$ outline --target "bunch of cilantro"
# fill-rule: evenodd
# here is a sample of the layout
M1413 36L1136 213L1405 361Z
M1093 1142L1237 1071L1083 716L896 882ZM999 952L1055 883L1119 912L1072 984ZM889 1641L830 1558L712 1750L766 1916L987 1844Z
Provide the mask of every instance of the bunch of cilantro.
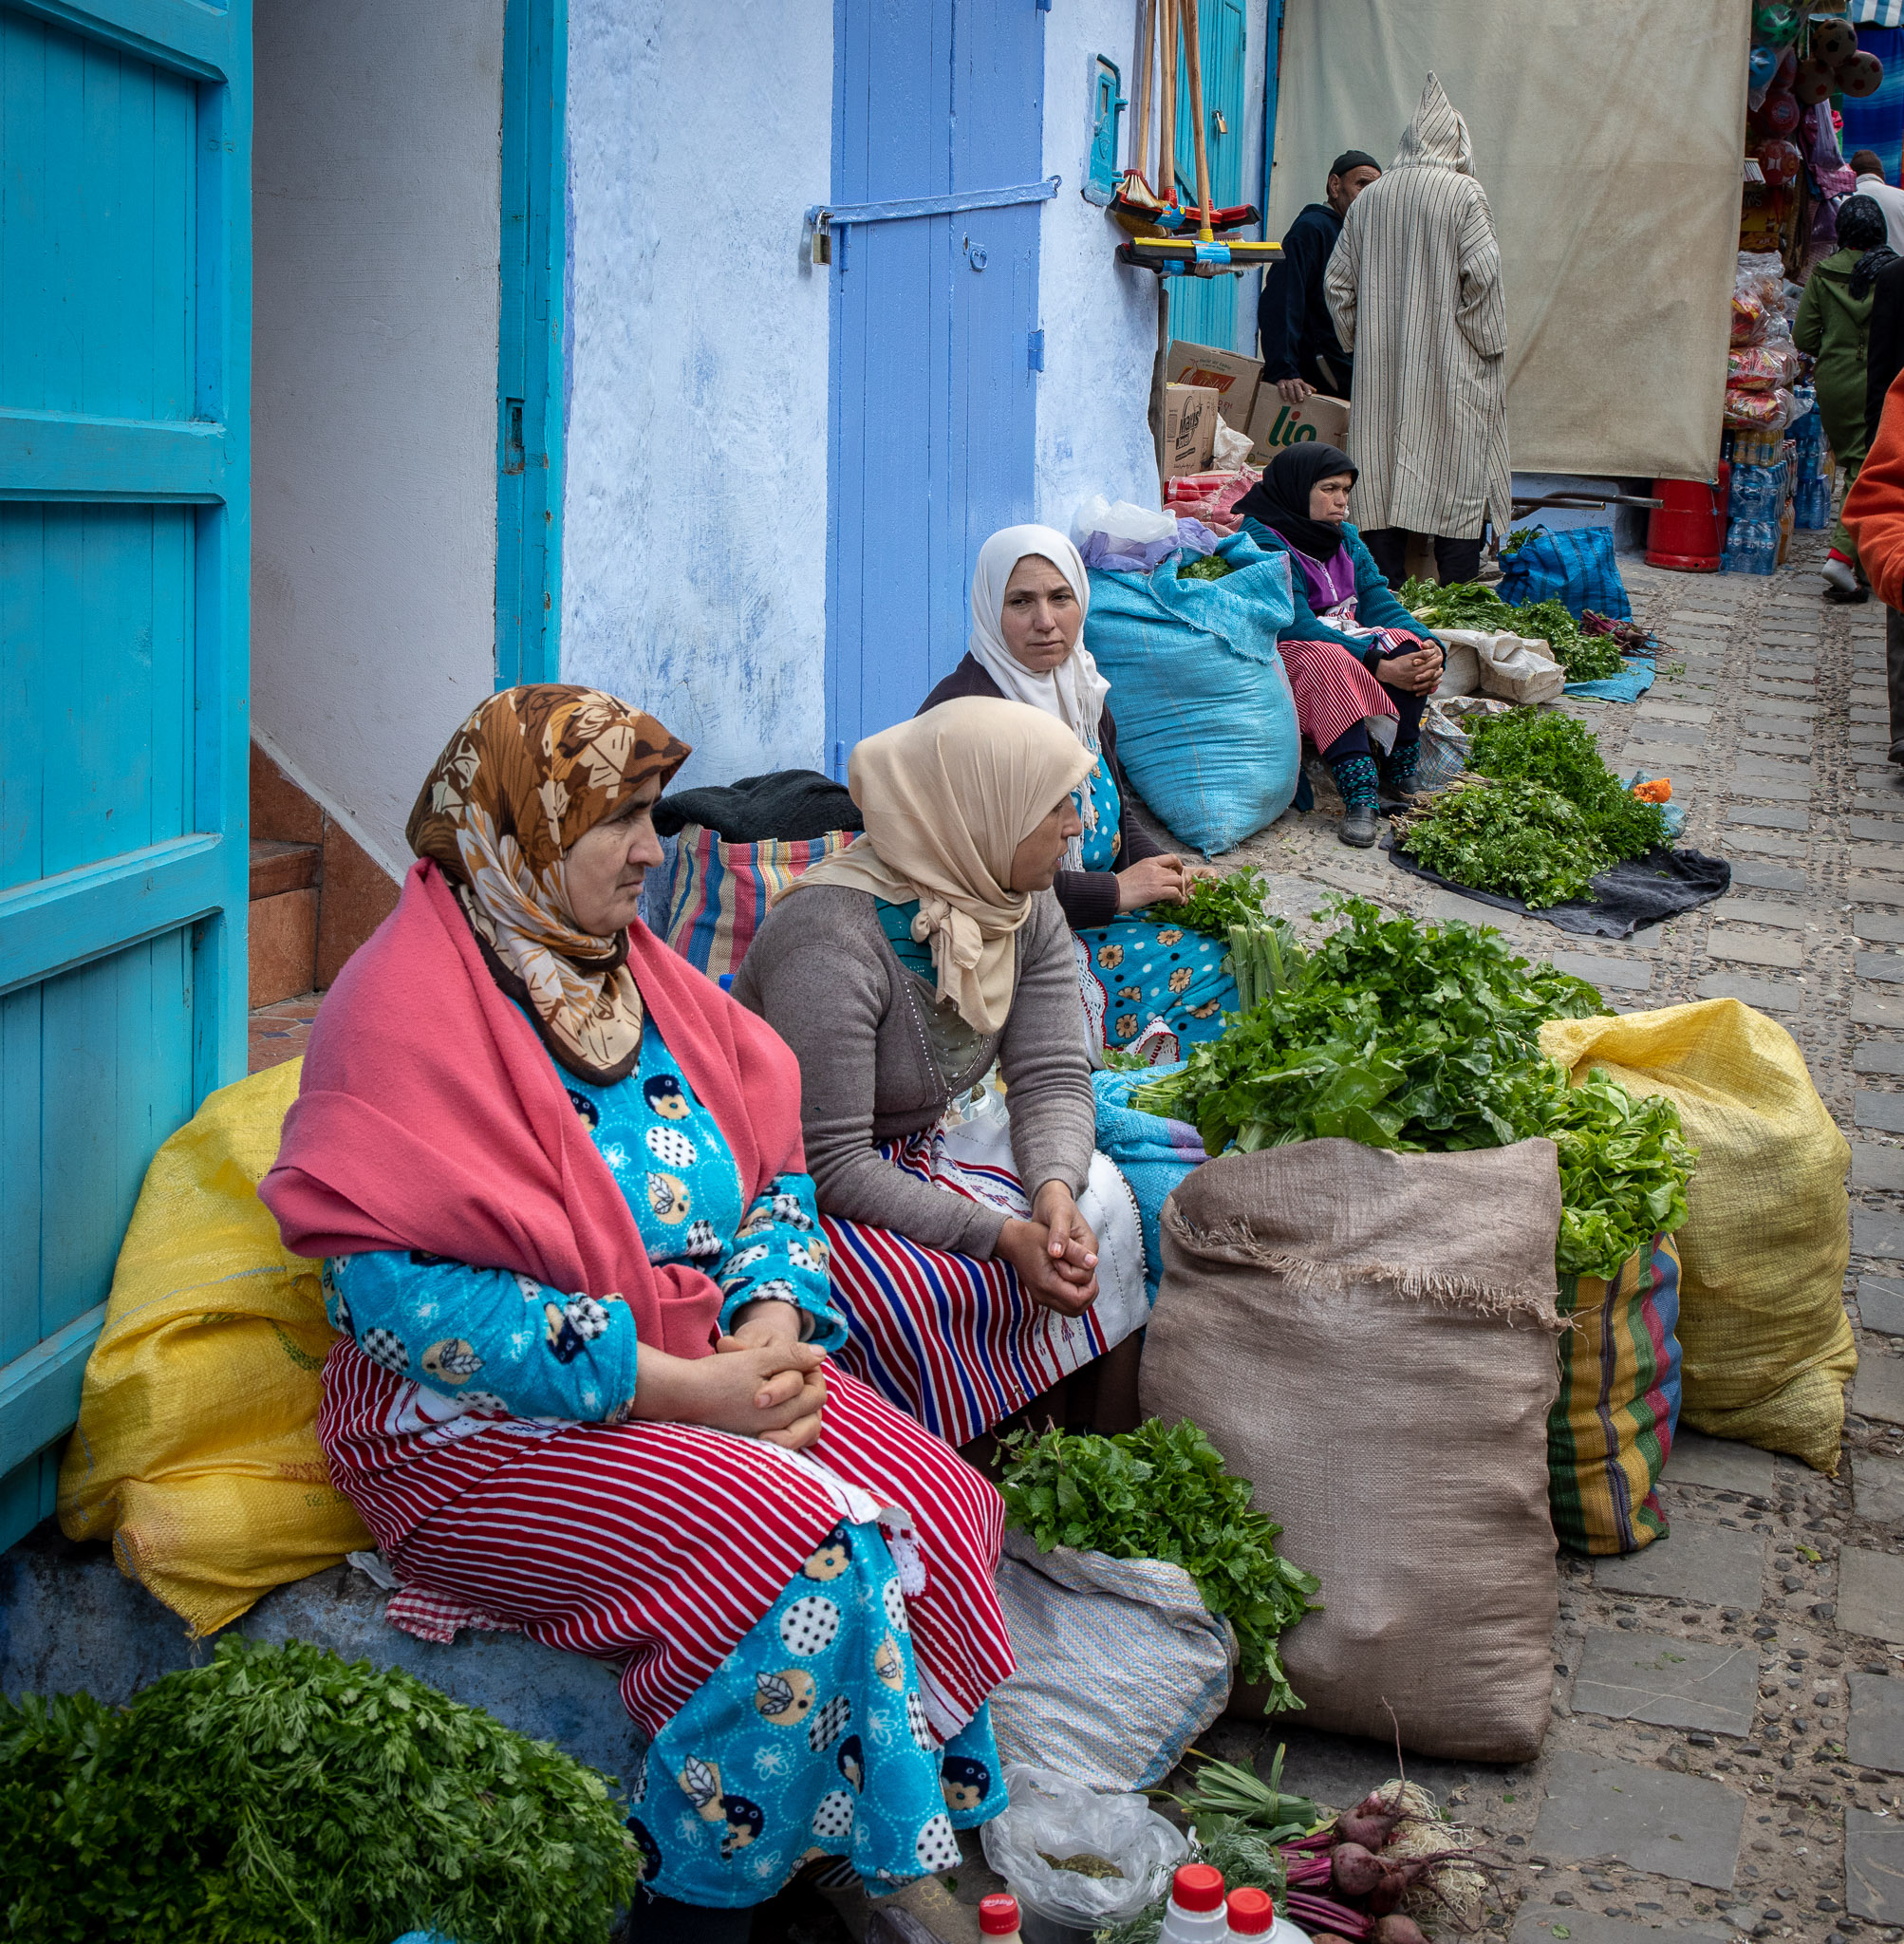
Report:
M1195 1423L1150 1419L1132 1431L1110 1437L1049 1431L1033 1442L1020 1433L999 1483L1008 1521L1046 1552L1060 1546L1101 1552L1119 1560L1166 1560L1188 1572L1209 1612L1228 1618L1239 1641L1241 1680L1270 1687L1266 1713L1304 1706L1289 1686L1277 1645L1279 1634L1317 1609L1318 1579L1277 1555L1274 1542L1282 1529L1252 1505L1253 1486L1226 1471L1221 1455Z
M1660 1095L1635 1099L1602 1075L1574 1089L1564 1069L1540 1052L1538 1028L1547 1019L1597 1017L1608 1009L1587 982L1513 955L1497 933L1455 923L1427 928L1405 917L1388 920L1367 900L1337 900L1348 923L1292 963L1284 984L1233 1021L1222 1037L1194 1047L1183 1070L1132 1092L1133 1108L1195 1123L1210 1154L1336 1136L1399 1151L1453 1151L1496 1147L1540 1135L1557 1141L1562 1205L1555 1262L1560 1273L1609 1277L1655 1234L1681 1226L1694 1154L1682 1140L1677 1110Z
M1148 918L1157 924L1180 925L1227 941L1232 925L1260 925L1269 887L1258 869L1246 866L1224 874L1200 877L1194 881L1183 904L1164 903L1148 907Z
M409 1929L437 1930L468 1944L606 1944L616 1910L633 1897L643 1860L602 1776L548 1744L532 1742L399 1670L376 1670L297 1641L270 1647L233 1637L204 1668L164 1675L121 1711L84 1695L0 1703L0 1903L11 1935L52 1944L383 1944Z
M1512 607L1491 588L1476 583L1455 583L1442 586L1410 577L1397 591L1399 601L1428 626L1512 633L1525 639L1545 641L1569 682L1594 681L1620 673L1623 664L1617 639L1584 631L1562 602L1553 599Z
M1559 711L1522 708L1481 720L1472 731L1468 768L1497 781L1525 781L1542 784L1573 804L1615 862L1643 856L1669 842L1662 806L1638 799L1600 756L1596 736L1580 721Z

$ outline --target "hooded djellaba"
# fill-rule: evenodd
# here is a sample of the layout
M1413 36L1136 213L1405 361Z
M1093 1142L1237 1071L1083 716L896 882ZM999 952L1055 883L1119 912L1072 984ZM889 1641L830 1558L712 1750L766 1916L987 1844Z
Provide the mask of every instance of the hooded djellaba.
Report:
M1475 537L1486 517L1503 535L1510 529L1511 475L1505 423L1505 317L1499 247L1485 193L1472 175L1472 145L1467 127L1433 74L1428 75L1414 120L1403 136L1394 164L1351 204L1325 284L1341 342L1354 353L1354 378L1348 451L1359 471L1355 510L1363 534L1392 529L1450 538Z

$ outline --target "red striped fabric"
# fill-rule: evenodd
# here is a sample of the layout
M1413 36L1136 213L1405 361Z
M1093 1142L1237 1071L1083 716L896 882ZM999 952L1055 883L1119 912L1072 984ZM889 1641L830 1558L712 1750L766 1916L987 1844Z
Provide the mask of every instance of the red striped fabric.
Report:
M405 1581L559 1648L622 1663L621 1693L629 1712L652 1736L687 1701L772 1604L841 1512L822 1475L774 1446L682 1424L544 1425L464 1417L432 1425L417 1406L418 1388L373 1364L345 1338L327 1359L318 1431L336 1483L351 1499ZM936 1718L960 1726L1013 1669L1010 1643L992 1586L1003 1518L997 1491L951 1450L843 1372L831 1372L823 1436L809 1454L847 1482L910 1515L928 1583L907 1605L924 1689Z
M848 1317L849 1339L836 1360L950 1445L961 1445L989 1430L1109 1347L1094 1312L1069 1318L1028 1300L1011 1265L923 1246L891 1230L822 1215L833 1289ZM880 1152L894 1165L933 1186L1023 1215L1029 1207L1019 1184L1008 1171L935 1155L929 1135L883 1145Z
M1351 728L1372 716L1396 717L1397 711L1387 690L1348 649L1334 642L1282 640L1278 645L1295 701L1299 727L1319 753ZM1414 638L1393 630L1380 630L1375 637L1390 648L1412 643Z

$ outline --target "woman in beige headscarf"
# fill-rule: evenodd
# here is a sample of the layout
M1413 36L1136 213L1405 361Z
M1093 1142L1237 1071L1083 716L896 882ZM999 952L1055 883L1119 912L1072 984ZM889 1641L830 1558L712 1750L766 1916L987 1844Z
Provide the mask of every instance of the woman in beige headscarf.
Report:
M1061 1420L1115 1430L1135 1417L1135 1338L1148 1314L1134 1203L1111 1163L1093 1151L1094 1104L1069 928L1050 888L1081 824L1071 797L1094 758L1064 722L1022 702L971 697L949 702L858 744L848 776L866 834L786 889L756 935L733 991L792 1045L801 1063L804 1139L849 1335L838 1360L951 1443L964 1445L1033 1404ZM1129 1338L1129 1348L1061 1400L1046 1394ZM1009 1116L993 1090L970 1097L997 1061L1008 1092Z

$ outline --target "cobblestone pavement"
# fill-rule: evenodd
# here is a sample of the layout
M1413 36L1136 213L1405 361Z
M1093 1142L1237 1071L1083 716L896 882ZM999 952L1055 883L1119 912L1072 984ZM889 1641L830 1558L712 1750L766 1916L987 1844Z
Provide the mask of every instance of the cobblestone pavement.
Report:
M1688 1436L1675 1450L1661 1486L1673 1535L1632 1561L1593 1563L1562 1555L1552 1730L1541 1758L1521 1768L1414 1760L1409 1770L1510 1858L1484 1935L1515 1944L1631 1944L1652 1938L1904 1939L1904 774L1887 767L1882 608L1826 607L1818 596L1821 536L1801 535L1799 561L1773 577L1675 575L1622 561L1636 615L1661 638L1660 680L1636 707L1572 701L1615 766L1669 774L1689 814L1684 841L1734 862L1731 893L1630 943L1580 939L1439 890L1336 840L1334 794L1310 815L1287 817L1234 854L1273 873L1278 908L1300 920L1333 888L1417 914L1498 924L1521 947L1595 981L1621 1011L1729 994L1777 1017L1802 1045L1818 1089L1852 1143L1855 1253L1846 1293L1861 1361L1836 1482L1785 1458ZM1343 1806L1394 1771L1391 1749L1288 1728L1223 1721L1201 1744L1233 1759L1262 1758L1286 1742L1288 1784ZM967 1864L955 1894L967 1908L993 1879Z

